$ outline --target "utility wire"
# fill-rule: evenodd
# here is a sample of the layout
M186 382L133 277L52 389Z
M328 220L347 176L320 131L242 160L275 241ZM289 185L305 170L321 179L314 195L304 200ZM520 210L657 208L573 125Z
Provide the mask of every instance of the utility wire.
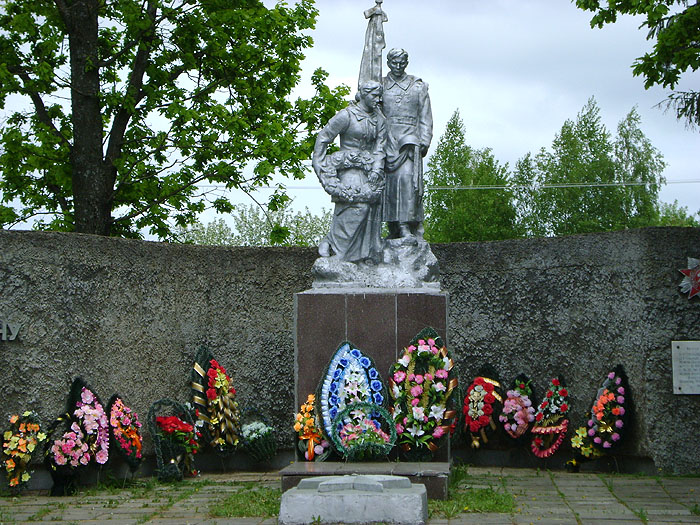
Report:
M558 183L529 186L521 185L467 185L445 186L426 186L427 191L446 190L456 191L467 190L482 190L505 189L515 190L526 189L545 189L568 188L620 187L629 186L663 185L668 184L689 184L700 183L700 179L695 180L667 180L662 184L655 182L624 182L626 181L603 183ZM323 190L319 184L312 186L284 186L286 190ZM261 186L255 189L268 190L273 190L278 187L267 186ZM213 185L200 185L199 188L217 188L223 186Z

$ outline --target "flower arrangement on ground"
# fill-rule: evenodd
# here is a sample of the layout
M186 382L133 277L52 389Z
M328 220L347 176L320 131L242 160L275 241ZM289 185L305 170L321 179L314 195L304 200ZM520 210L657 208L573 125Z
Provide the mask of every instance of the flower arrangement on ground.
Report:
M457 385L457 379L452 376L453 362L440 337L434 329L425 327L404 350L402 357L390 368L389 387L393 402L390 408L398 438L397 441L404 455L411 459L422 460L429 459L442 443L444 437L452 431L452 421L456 415L456 411L449 409L449 402L452 392Z
M218 452L222 454L228 454L233 452L239 444L240 434L240 413L236 399L236 392L231 379L224 368L213 357L207 349L201 348L197 354L191 376L191 386L193 394L193 401L196 411L196 417L205 423L203 427L204 439Z
M335 443L331 436L334 431L333 421L347 406L357 403L370 403L383 406L386 398L386 389L372 359L348 342L343 342L338 348L331 359L319 384L315 398L319 415L319 421L324 439L329 442L335 447Z
M531 430L533 437L531 444L531 450L538 458L547 458L554 454L563 442L568 429L569 393L561 378L555 377L551 381L542 401L538 406L535 416L535 422Z
M156 454L158 479L162 481L180 481L186 474L190 476L197 474L194 464L194 455L198 453L200 446L199 442L200 434L195 427L191 412L184 405L169 399L163 399L154 403L149 410L148 417L149 430L152 435ZM167 411L170 415L156 415Z
M69 416L59 421L70 421L70 427L62 436L54 441L50 449L51 453L51 458L55 466L62 467L76 467L85 466L92 460L101 465L105 464L109 458L109 437L108 420L102 405L94 392L86 386L81 384L81 380L77 380L74 384L80 387L79 395L74 403L74 409Z
M2 461L6 472L6 477L9 487L14 491L26 485L31 476L28 469L31 459L38 445L46 439L46 434L41 431L38 415L32 411L25 411L21 415L15 414L9 417L10 428L3 435Z
M336 448L345 459L352 461L366 461L384 458L394 446L397 435L392 417L386 409L373 403L355 403L345 407L337 416L334 421L334 431L331 436Z
M110 436L112 440L112 449L117 451L124 459L133 473L137 470L142 460L142 449L143 441L141 433L141 429L142 425L138 418L138 414L126 405L120 396L114 394L108 404L109 424Z
M601 387L598 391L588 414L587 424L577 429L571 441L572 447L576 455L567 465L573 470L578 470L578 466L582 461L604 456L621 443L628 421L628 411L626 407L629 397L629 388L622 364L618 365L615 369L607 374Z
M483 444L488 443L488 432L496 430L497 427L493 417L499 413L499 404L504 401L499 391L501 386L498 381L484 374L475 378L469 386L463 402L464 428L470 437L470 444L472 448L479 448Z
M499 420L507 434L514 439L518 439L524 435L535 418L535 409L532 405L532 394L531 382L525 375L520 375L514 381L512 389L507 391L501 414Z
M57 431L64 430L61 436L47 442L47 448L45 452L46 461L54 480L52 495L64 495L72 493L75 488L76 470L86 466L93 461L99 465L104 465L109 460L109 422L103 406L98 397L82 378L76 378L73 382L69 393L66 413L58 417L46 432L50 436L54 436Z
M249 408L243 411L241 431L241 437L242 447L252 460L258 463L268 461L275 456L277 449L277 445L273 428L257 410Z
M295 416L294 429L298 437L298 448L307 461L324 461L328 456L331 450L329 441L324 438L322 432L316 425L316 418L314 417L316 396L313 394L309 394L305 403L301 404L300 411Z

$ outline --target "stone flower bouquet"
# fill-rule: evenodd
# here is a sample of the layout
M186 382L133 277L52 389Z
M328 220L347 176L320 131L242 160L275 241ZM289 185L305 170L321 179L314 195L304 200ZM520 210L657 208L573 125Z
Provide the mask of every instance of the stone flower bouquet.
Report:
M259 463L268 461L274 457L277 450L277 446L273 428L261 414L256 409L248 408L242 414L241 438L242 448L254 462Z
M355 403L348 406L338 414L334 421L334 430L331 437L336 448L345 459L352 461L369 461L381 459L387 456L394 446L397 436L392 417L387 410L380 406L372 403Z
M12 491L17 491L27 484L31 476L28 469L32 457L39 444L45 440L47 436L41 430L38 415L32 411L25 411L21 415L15 414L9 417L10 428L3 435L2 461L5 469L8 485Z

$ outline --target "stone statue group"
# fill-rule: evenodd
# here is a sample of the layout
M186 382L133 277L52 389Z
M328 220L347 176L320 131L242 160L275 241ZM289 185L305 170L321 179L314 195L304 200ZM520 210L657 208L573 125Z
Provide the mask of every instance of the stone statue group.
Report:
M330 231L318 246L321 257L336 257L343 261L374 264L382 262L384 243L415 244L423 242L423 158L427 153L432 137L432 116L427 84L417 77L407 74L408 54L402 49L393 49L387 53L387 64L390 71L381 81L361 79L355 100L333 117L317 136L313 156L313 167L325 191L331 195L335 208ZM340 136L340 150L328 154L328 147ZM382 237L382 222L387 222L388 234L386 242Z

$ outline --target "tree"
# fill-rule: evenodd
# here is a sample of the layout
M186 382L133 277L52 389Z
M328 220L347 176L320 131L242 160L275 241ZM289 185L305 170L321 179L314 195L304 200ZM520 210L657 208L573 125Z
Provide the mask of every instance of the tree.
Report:
M138 237L143 227L163 239L170 235L172 222L181 227L192 222L208 205L223 213L233 208L224 193L210 196L211 186L249 190L269 183L273 172L301 178L305 171L302 161L311 154L314 132L344 104L345 86L331 90L323 84L327 74L318 69L311 78L318 92L311 100L287 100L292 88L298 83L302 51L312 43L304 31L314 26L317 13L311 0L301 0L291 8L282 3L267 9L261 0L62 0L0 0L0 109L10 102L10 94L27 101L32 110L13 112L0 132L0 165L2 169L0 225L10 225L34 216L46 216L37 227L78 232ZM271 198L272 210L286 199L282 189ZM21 210L5 204L19 201Z
M658 194L660 185L664 182L661 174L665 166L662 155L652 145L640 129L640 117L634 108L618 125L617 136L613 139L601 121L600 112L595 100L591 97L574 121L567 120L553 141L551 152L543 149L534 157L529 153L517 162L514 179L518 187L517 196L520 221L529 235L543 236L617 230L658 224L659 216Z
M680 206L676 199L672 204L666 203L661 203L660 208L660 216L658 224L660 226L700 227L700 218L699 214L688 214L688 207Z
M324 209L320 216L314 215L306 208L304 212L293 212L290 202L285 202L275 211L267 213L256 205L237 206L232 214L234 229L230 228L223 219L214 220L205 226L199 222L187 228L179 228L175 237L178 242L213 245L262 246L278 245L289 246L317 246L321 239L329 232L332 216L332 211ZM275 236L275 230L282 228L288 233L283 237Z
M696 2L691 4L686 0L614 0L576 0L577 7L596 13L591 20L591 27L601 27L605 24L616 22L618 14L640 15L646 18L642 25L648 28L647 40L656 39L653 51L637 59L633 65L633 75L644 77L646 89L657 84L673 90L679 81L682 74L689 70L696 71L700 65L700 5ZM700 125L700 91L673 91L665 102L666 106L675 110L678 119L685 120L690 127Z
M426 215L425 226L427 239L433 242L449 242L505 239L518 236L512 192L504 186L508 184L507 166L501 166L488 147L479 151L466 144L466 130L457 110L448 121L446 129L428 163L427 180L430 188L425 197ZM496 186L489 189L469 189L482 186Z

